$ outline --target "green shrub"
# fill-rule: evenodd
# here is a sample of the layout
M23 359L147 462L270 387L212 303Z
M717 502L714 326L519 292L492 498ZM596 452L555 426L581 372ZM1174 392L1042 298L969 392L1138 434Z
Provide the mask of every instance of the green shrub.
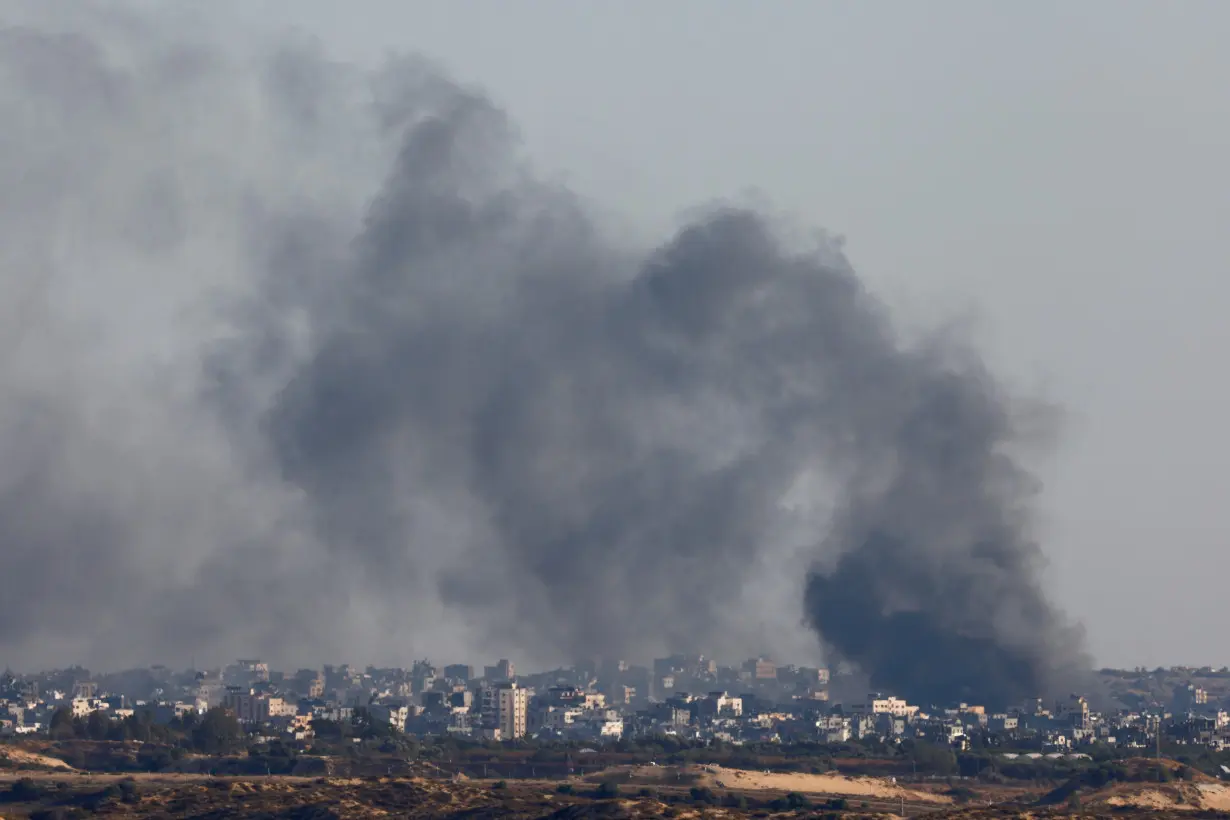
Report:
M15 802L32 802L40 799L47 793L44 786L31 778L25 777L15 781L8 791L8 800Z
M807 808L811 806L810 801L802 794L795 792L791 792L786 795L785 799L788 808L795 809Z
M121 781L118 785L121 802L131 805L140 802L140 796L136 781L130 778Z
M707 787L691 787L690 792L691 802L708 804L712 805L718 803L717 795L713 791Z

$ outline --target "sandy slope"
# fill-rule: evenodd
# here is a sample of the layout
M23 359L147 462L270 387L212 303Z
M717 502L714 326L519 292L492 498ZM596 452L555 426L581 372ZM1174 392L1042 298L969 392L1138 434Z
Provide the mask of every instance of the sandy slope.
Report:
M1196 808L1192 805L1178 803L1172 795L1156 789L1145 789L1111 796L1105 800L1106 804L1117 807L1130 807L1143 809L1164 810L1172 810L1184 808Z
M1181 811L1203 810L1230 811L1230 785L1214 782L1207 782L1194 785L1181 785L1147 788L1118 786L1117 792L1105 798L1104 803L1109 806L1156 810Z
M1219 783L1202 783L1197 786L1200 792L1200 799L1204 808L1220 811L1230 811L1230 785Z
M852 777L836 774L770 773L710 766L702 766L703 782L710 787L753 791L764 790L874 798L890 800L904 799L912 802L951 803L950 799L946 796L903 788L882 779L866 777Z
M28 766L35 766L68 770L73 768L60 759L12 747L6 747L0 746L0 767L15 768L22 768Z

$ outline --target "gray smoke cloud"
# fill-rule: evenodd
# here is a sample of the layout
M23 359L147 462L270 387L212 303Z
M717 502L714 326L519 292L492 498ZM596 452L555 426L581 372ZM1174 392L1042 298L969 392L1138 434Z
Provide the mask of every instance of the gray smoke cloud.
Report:
M294 40L248 47L147 15L74 12L69 26L38 21L0 33L0 108L7 123L0 159L5 353L0 362L0 527L6 570L0 581L0 653L29 661L253 654L312 662L358 651L375 660L517 651L532 661L692 650L730 654L819 649L860 664L877 684L919 699L981 698L994 703L1046 690L1082 663L1079 636L1044 596L1030 523L1035 483L1012 459L1038 415L1011 397L954 335L906 344L831 240L797 237L759 210L716 204L649 252L612 241L570 192L542 183L519 154L514 127L483 93L454 82L420 59L399 58L373 73L331 63L315 43Z
M870 674L873 686L908 694L916 703L941 705L958 700L1001 708L1069 686L1089 687L1081 630L1065 622L1047 598L1039 580L1043 557L1032 537L1032 503L1040 486L1011 456L1012 447L1047 418L1043 407L1023 415L1006 400L1000 385L968 351L956 361L925 350L897 353L878 403L892 410L871 421L860 460L872 470L861 470L833 524L829 545L838 557L809 575L805 594L809 621L838 655L855 661Z

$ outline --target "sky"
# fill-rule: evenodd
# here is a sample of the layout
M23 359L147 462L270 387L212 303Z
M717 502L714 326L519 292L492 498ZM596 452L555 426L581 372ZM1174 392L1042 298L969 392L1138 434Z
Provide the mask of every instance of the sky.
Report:
M852 261L908 323L970 317L990 357L1010 381L1062 404L1068 417L1059 446L1034 467L1044 481L1045 543L1054 595L1085 626L1096 660L1108 665L1230 664L1230 632L1224 628L1230 555L1224 506L1230 457L1230 389L1217 364L1230 342L1230 283L1220 228L1230 214L1230 102L1224 93L1230 6L1220 2L859 2L555 2L243 0L231 12L264 27L296 27L316 35L340 58L366 63L393 49L425 52L467 82L478 83L512 113L539 168L606 207L632 231L652 235L697 203L754 190L774 207L845 238Z
M565 184L630 234L656 243L693 208L720 197L754 196L800 223L839 234L854 265L906 326L967 321L993 366L1012 385L1060 404L1067 414L1059 444L1031 464L1044 483L1042 537L1051 594L1084 628L1099 665L1230 664L1224 584L1230 568L1222 510L1230 443L1220 424L1230 413L1230 389L1215 362L1230 341L1230 289L1217 229L1230 211L1230 105L1222 89L1230 64L1222 44L1230 27L1230 6L1219 2L928 2L626 2L615 3L376 0L213 0L207 5L239 36L296 29L316 37L337 60L373 66L391 50L424 53L507 108L539 173Z

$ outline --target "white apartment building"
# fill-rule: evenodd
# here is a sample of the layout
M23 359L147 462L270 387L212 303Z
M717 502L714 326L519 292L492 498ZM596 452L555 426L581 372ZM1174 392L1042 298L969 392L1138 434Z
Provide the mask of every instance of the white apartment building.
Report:
M886 697L874 693L869 695L866 704L855 704L851 710L856 715L864 714L869 715L877 715L886 714L898 718L908 718L916 715L920 707L910 705L904 700L893 696Z
M386 703L369 705L368 710L374 720L387 723L399 731L404 731L410 715L409 706L403 703Z
M246 723L263 723L277 717L290 717L296 714L296 707L279 697L273 697L266 694L256 694L238 687L228 687L222 705L234 714L239 721Z
M485 692L484 710L488 713L494 729L498 727L501 739L513 739L525 736L527 728L527 715L530 690L519 686L514 681L499 684Z

